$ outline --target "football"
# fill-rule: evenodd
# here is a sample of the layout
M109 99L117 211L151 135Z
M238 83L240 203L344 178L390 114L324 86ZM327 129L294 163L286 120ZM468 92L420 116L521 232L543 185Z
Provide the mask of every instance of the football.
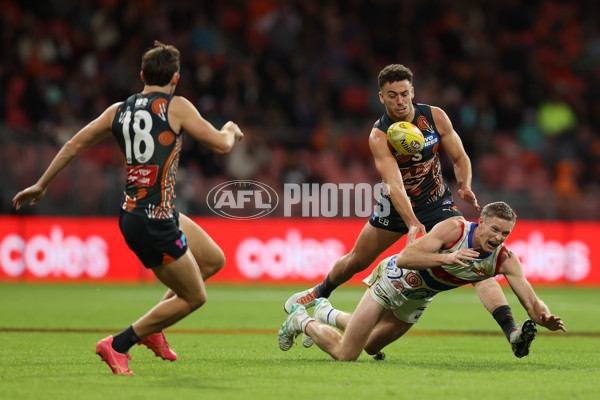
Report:
M392 147L400 153L404 155L412 155L421 151L424 147L424 136L418 127L408 122L402 121L391 124L387 131L387 137Z

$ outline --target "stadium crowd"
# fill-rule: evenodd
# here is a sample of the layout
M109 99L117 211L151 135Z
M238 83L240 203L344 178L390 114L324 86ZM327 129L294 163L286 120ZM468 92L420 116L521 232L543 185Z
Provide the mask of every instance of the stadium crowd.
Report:
M506 0L501 2L388 0L222 0L217 2L134 0L99 0L67 1L1 0L0 28L3 51L0 72L0 213L11 213L10 200L17 191L33 182L59 148L73 133L112 103L124 100L129 93L141 90L138 60L157 38L182 50L182 77L176 92L195 103L205 118L219 127L229 119L237 121L247 135L229 156L215 156L190 140L185 141L179 176L178 209L192 215L207 214L206 193L219 183L234 179L253 179L280 189L284 182L378 183L379 178L366 141L372 125L384 110L378 99L377 72L388 63L403 63L415 71L415 101L440 106L448 113L473 163L473 189L482 205L499 198L513 205L519 217L537 219L600 220L600 28L598 24L600 3L590 0L567 2ZM123 159L115 143L108 141L87 152L55 181L44 202L28 212L63 215L117 215L118 204L108 200L123 190L123 178L118 171ZM451 163L444 161L445 174L453 189ZM458 205L469 219L471 210L459 201Z

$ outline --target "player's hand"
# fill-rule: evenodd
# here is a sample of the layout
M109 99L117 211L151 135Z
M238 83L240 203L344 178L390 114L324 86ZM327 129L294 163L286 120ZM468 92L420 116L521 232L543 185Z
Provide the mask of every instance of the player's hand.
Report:
M407 245L411 244L417 237L420 234L424 235L426 234L426 230L424 226L424 225L419 223L418 225L411 225L409 228L407 236Z
M561 331L566 332L566 329L561 318L552 314L549 315L545 313L541 313L541 325L552 331L563 330Z
M223 127L224 130L229 130L233 131L235 140L241 141L241 140L244 136L243 132L241 130L237 124L231 121L228 121Z
M18 211L21 207L21 206L31 199L31 205L35 204L42 200L47 190L40 185L36 184L29 187L18 193L13 199L13 205Z
M472 249L461 249L451 253L447 253L446 256L447 261L444 262L445 265L457 264L461 265L465 267L469 267L469 265L463 261L472 261L476 259L480 254L480 253Z
M458 190L458 195L461 199L470 204L478 211L480 210L480 206L479 206L475 195L470 189L466 189L462 188Z

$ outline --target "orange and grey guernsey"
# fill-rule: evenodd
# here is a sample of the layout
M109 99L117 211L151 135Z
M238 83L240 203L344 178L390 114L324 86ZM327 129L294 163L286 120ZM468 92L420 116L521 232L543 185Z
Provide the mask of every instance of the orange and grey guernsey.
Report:
M417 207L434 202L443 196L448 188L442 177L440 158L438 152L440 141L440 136L435 125L431 111L431 106L425 104L413 103L415 114L411 123L417 126L423 134L425 142L423 150L415 155L403 155L397 151L388 143L390 150L395 157L402 175L405 188L413 207ZM390 125L394 123L385 112L382 117L373 126L386 133Z
M174 214L175 183L182 143L182 132L176 133L171 127L168 120L168 109L173 95L157 92L146 95L139 93L132 95L118 107L112 126L112 131L125 157L127 168L127 181L122 205L122 209L137 215L144 215L152 219L161 219L172 218Z

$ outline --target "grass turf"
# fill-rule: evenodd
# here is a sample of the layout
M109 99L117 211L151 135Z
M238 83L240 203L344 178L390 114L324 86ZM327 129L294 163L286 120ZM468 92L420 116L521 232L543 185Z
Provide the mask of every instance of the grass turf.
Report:
M600 363L600 289L546 288L536 290L553 312L563 317L569 333L549 332L541 328L529 356L522 359L515 358L498 326L480 304L474 290L466 288L440 294L410 333L386 348L387 360L378 363L363 354L357 363L337 363L315 347L306 350L299 344L286 353L277 348L276 331L285 317L281 304L299 287L208 286L209 300L204 307L165 332L180 359L173 363L161 360L143 346L132 347L130 366L137 376L114 376L94 352L95 343L104 336L120 331L155 304L164 292L163 286L41 285L4 284L0 288L0 399L97 399L114 398L143 399L259 399L279 397L289 399L315 397L324 399L393 398L411 397L445 399L505 399L516 396L537 399L594 399L600 392L598 380ZM364 289L360 287L341 287L331 296L332 303L342 309L353 311ZM515 297L507 291L516 319L527 318Z

